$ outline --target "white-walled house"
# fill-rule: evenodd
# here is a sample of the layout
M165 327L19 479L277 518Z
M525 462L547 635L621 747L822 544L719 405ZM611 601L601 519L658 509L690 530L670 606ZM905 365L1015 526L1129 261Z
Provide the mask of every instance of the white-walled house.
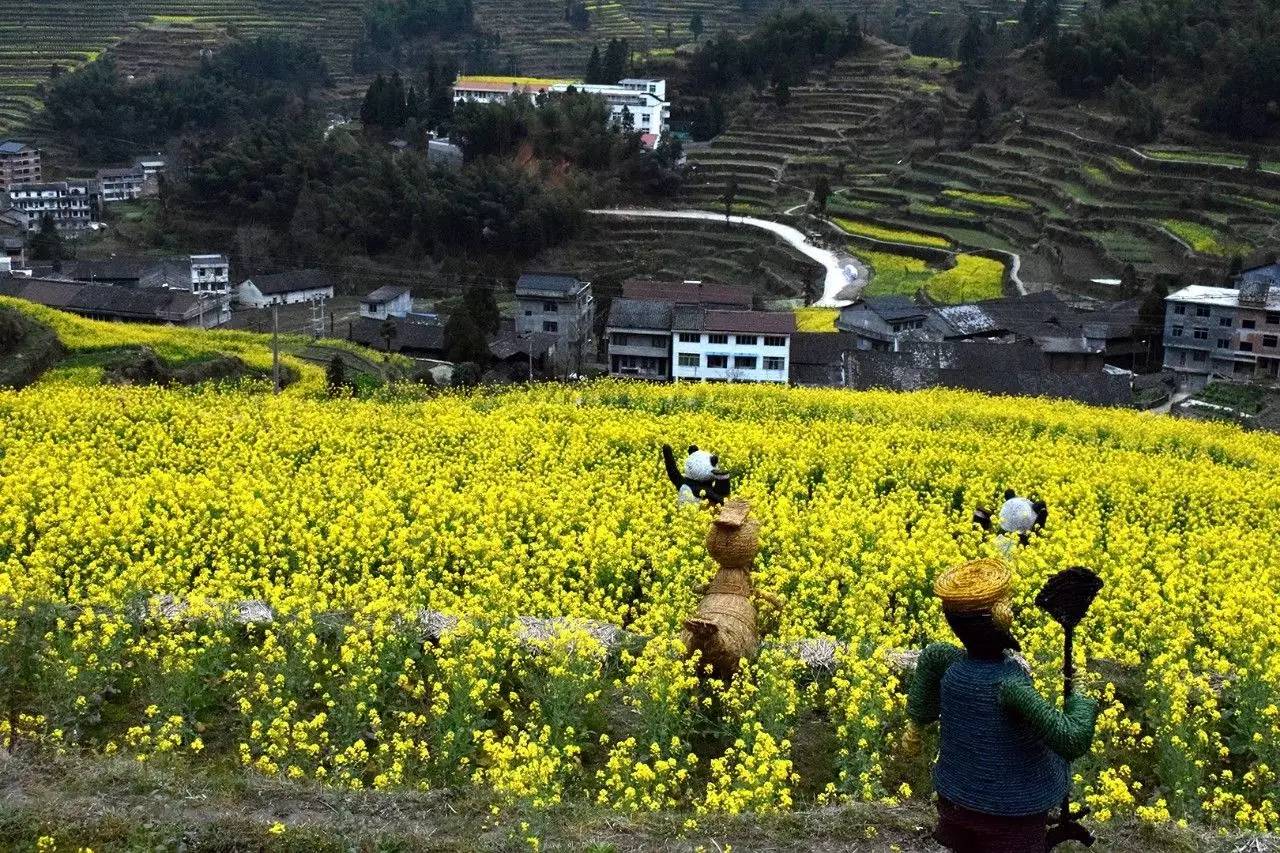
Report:
M265 307L275 304L285 305L311 302L334 298L334 283L330 274L322 270L306 269L253 277L242 282L237 289L237 299L241 304L254 307Z
M489 76L460 76L455 82L453 89L455 104L470 101L485 103L503 102L517 96L534 97L551 92L562 93L571 90L597 95L609 106L612 121L615 125L640 133L647 148L656 147L670 126L670 103L666 98L666 80L627 78L615 84L588 84L575 80Z
M207 294L230 295L229 259L223 254L190 255L191 281L191 290L198 295Z
M673 310L672 333L672 377L678 379L771 382L786 383L789 379L791 337L796 328L793 313L706 309L701 306L679 305Z
M390 317L406 317L412 310L411 287L399 285L386 285L375 290L361 299L360 317L382 320Z

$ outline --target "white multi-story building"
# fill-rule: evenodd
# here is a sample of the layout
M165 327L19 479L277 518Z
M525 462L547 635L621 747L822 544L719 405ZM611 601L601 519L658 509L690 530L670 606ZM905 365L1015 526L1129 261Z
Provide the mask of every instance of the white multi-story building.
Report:
M783 313L710 309L700 306L677 305L673 311L672 328L672 377L678 379L772 382L786 383L789 379L791 337L796 327L793 313Z
M134 200L143 195L145 179L143 171L139 168L112 168L98 170L97 177L101 199L104 204Z
M587 84L580 81L539 78L499 77L472 77L462 76L454 84L455 104L470 100L488 103L504 101L516 96L532 97L551 92L581 91L601 97L610 108L612 123L629 131L640 133L646 146L655 148L670 125L670 104L666 96L666 80L625 79L614 85Z
M61 182L23 184L10 188L6 194L9 205L25 213L30 219L30 230L38 230L45 215L49 215L60 230L84 230L94 223L89 182Z
M197 294L209 294L230 295L229 261L225 255L219 254L190 255L191 275L191 291Z

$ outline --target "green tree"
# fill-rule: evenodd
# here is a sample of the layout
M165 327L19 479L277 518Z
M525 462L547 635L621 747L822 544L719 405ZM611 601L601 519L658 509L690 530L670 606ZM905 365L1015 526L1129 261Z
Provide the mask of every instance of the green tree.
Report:
M480 331L486 335L493 335L499 330L501 318L498 306L492 289L482 284L473 284L464 294L463 302L465 310Z
M584 82L590 85L599 84L602 79L602 63L600 51L598 45L593 47L588 62L584 78Z
M730 175L725 185L724 191L721 199L725 210L726 222L728 222L732 214L733 208L736 202L738 191L738 183L736 175Z
M443 330L443 341L447 360L459 365L465 363L485 363L489 357L488 347L484 333L477 325L470 312L464 308L453 313L448 319Z
M971 82L986 65L991 45L989 36L978 15L971 12L957 46L957 58L961 64L965 75Z
M690 19L689 28L695 42L699 40L704 31L704 23L701 11L694 11Z
M41 217L39 229L36 234L29 238L28 248L33 260L58 262L67 257L63 238L57 228L52 216L46 213Z
M816 209L821 213L825 213L831 193L830 179L825 175L819 175L815 178L814 189L814 201Z
M385 352L390 355L392 341L397 337L398 331L395 321L391 318L387 318L382 321L379 332L384 342Z
M347 389L347 383L345 363L339 354L335 353L331 359L326 369L326 386L330 396L337 396Z
M791 98L790 84L786 75L784 74L775 81L773 95L776 106L780 109L785 109L790 102Z
M981 89L972 103L967 115L967 119L970 125L972 135L979 140L985 139L990 130L992 118L992 109L986 91Z

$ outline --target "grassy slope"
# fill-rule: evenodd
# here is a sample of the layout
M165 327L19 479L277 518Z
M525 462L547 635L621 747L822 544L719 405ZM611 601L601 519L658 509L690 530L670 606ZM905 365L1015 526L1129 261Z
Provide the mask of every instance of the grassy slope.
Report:
M911 853L940 850L928 837L934 817L925 805L894 806L858 805L768 816L700 818L697 829L683 830L686 814L666 813L632 818L586 808L564 808L539 814L512 807L493 812L476 791L386 792L349 792L231 772L189 773L120 758L34 757L20 752L0 760L0 848L32 850L41 836L51 837L61 850L89 846L94 850L127 851L178 849L189 851L318 851L377 850L454 852L531 850L530 837L538 838L542 850L636 853L703 850L774 851L778 853L861 853L894 850ZM1103 853L1241 850L1242 838L1216 838L1171 826L1155 827L1119 823L1092 849Z
M150 347L172 367L192 364L220 355L239 356L249 367L269 372L271 364L271 336L243 331L204 330L155 325L100 322L8 297L0 297L0 309L13 310L53 330L67 355L46 373L43 381L67 381L83 384L96 384L101 381L103 366L121 351L142 346ZM280 335L280 345L283 364L297 372L300 379L290 390L299 393L318 390L324 383L324 366L318 362L335 352L346 353L349 368L367 365L382 366L384 356L345 341L324 339L318 342L302 335ZM389 363L391 370L406 372L411 363L406 359L395 355Z

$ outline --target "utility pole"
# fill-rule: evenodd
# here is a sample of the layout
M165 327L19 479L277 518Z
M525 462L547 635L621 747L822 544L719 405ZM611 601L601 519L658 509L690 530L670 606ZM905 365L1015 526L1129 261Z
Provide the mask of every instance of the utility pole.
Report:
M272 365L274 385L274 393L278 395L281 391L281 382L279 352L278 329L278 302L272 301Z

